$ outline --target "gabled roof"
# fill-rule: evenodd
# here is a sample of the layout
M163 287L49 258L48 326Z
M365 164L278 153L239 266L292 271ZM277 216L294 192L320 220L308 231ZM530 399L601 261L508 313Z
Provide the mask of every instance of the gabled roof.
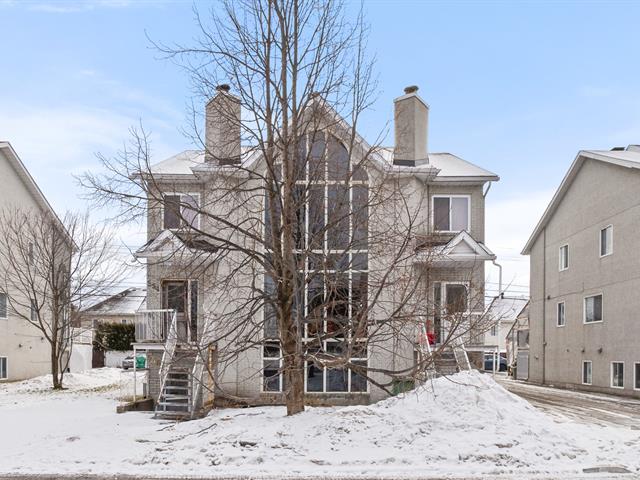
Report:
M42 210L46 213L50 214L51 216L68 238L70 244L74 245L73 239L69 235L64 225L29 172L11 145L8 141L0 141L0 149L25 185L28 191Z
M416 255L416 262L431 262L435 263L450 262L474 262L495 260L496 256L483 244L474 239L467 231L461 231L446 243L421 250Z
M586 160L593 160L619 166L625 168L640 170L640 146L634 145L629 145L625 150L617 149L608 151L596 150L589 150L579 151L577 155L553 197L550 203L539 221L521 253L525 256L529 254L534 243L553 215L560 202L561 202L580 169Z
M135 258L156 258L165 259L175 255L192 254L199 252L216 252L217 246L213 245L204 237L197 234L189 233L184 233L172 230L163 230L158 236L148 242L135 252Z
M146 304L146 289L142 288L128 288L97 303L92 306L82 310L82 314L99 315L133 315L139 310L144 308Z
M529 300L527 297L511 297L503 295L496 296L487 308L486 313L489 319L501 322L514 322L519 317L523 310L527 307Z

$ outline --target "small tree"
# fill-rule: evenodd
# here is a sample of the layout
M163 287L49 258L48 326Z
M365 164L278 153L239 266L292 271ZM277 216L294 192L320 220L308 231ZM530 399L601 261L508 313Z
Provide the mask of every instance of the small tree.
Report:
M4 268L0 282L8 296L8 304L13 314L40 331L50 346L50 363L54 389L62 389L63 377L69 363L73 345L75 316L89 298L105 294L124 274L124 265L113 262L112 245L112 235L106 227L92 227L87 216L68 212L61 220L47 212L28 209L9 208L0 212L0 265Z

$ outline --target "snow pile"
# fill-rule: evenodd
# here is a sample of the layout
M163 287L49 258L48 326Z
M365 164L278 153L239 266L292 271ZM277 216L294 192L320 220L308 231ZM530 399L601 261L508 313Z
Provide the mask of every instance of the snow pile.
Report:
M443 475L530 473L577 472L586 464L599 463L567 427L557 423L522 399L506 391L489 376L475 372L464 372L448 378L442 378L399 397L391 398L373 405L337 408L313 408L293 417L286 417L283 407L270 407L213 411L206 419L177 425L156 437L155 449L143 457L127 459L135 466L163 463L174 471L197 473L275 474L284 472L317 476L342 474L422 476ZM640 441L637 434L629 453L638 470L640 464L632 450L640 447Z
M373 405L336 408L312 408L294 417L286 417L285 407L272 407L214 410L204 419L180 423L153 420L150 413L116 414L112 393L100 390L86 392L86 388L120 378L104 369L88 374L97 377L83 382L78 378L78 391L59 395L25 394L20 397L44 400L19 402L12 406L0 404L0 423L11 435L0 436L0 474L128 474L149 477L178 476L276 478L299 476L306 478L349 477L377 478L480 477L513 474L521 479L545 474L552 478L571 476L590 466L620 464L637 474L640 470L640 431L614 426L604 426L553 419L497 385L489 375L467 372L439 379L402 396L391 398Z
M122 380L122 370L115 368L98 368L79 373L66 373L63 378L63 385L64 389L73 392L103 389L119 386ZM0 395L33 393L40 392L52 391L52 374L45 375L22 381L0 384Z

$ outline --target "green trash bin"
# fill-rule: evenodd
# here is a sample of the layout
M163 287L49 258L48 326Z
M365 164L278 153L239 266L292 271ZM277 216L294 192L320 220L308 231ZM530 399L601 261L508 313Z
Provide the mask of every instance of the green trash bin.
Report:
M144 355L136 355L135 362L136 360L136 369L142 369L146 368L146 356Z

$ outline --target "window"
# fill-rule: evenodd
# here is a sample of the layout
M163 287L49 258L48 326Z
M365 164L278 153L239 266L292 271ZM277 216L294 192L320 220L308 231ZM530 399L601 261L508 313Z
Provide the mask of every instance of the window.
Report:
M3 292L0 292L0 319L7 319L8 314L7 301L7 294Z
M568 245L564 245L560 247L559 252L559 270L562 271L567 270L569 266L569 247Z
M278 342L265 342L263 346L263 392L282 392L284 385L284 376L282 370L282 357Z
M33 300L31 300L30 305L30 321L33 322L37 322L38 318L38 314L37 303Z
M611 362L611 388L624 388L624 362Z
M495 325L493 325L490 330L490 334L493 338L494 337L497 335L497 326Z
M559 302L557 305L557 327L561 327L565 326L565 302Z
M28 265L32 265L34 260L34 246L33 242L29 242L28 245L28 250L27 254L28 258L27 257L28 263Z
M353 163L347 149L336 137L320 132L315 132L302 139L294 170L296 181L292 194L296 207L295 252L298 267L297 272L300 287L292 307L295 312L301 312L304 319L304 339L308 360L305 365L306 392L367 392L367 357L360 347L367 334L368 310L368 241L369 193L367 172ZM274 307L276 283L267 270L264 276L265 305L264 310L264 339L278 339L276 312ZM277 232L272 220L280 215L278 204L270 206L267 186L265 193L264 235L267 251ZM265 378L263 391L280 391L275 388L283 383L275 373L280 362L277 357L263 355ZM349 364L342 367L330 368L322 365L333 360ZM276 164L275 179L281 180L280 165ZM273 188L282 188L277 181Z
M457 232L470 229L469 218L469 210L470 196L433 196L433 227L434 231L452 232Z
M0 357L0 380L4 380L8 379L8 361L7 357Z
M634 389L639 390L640 390L640 363L635 363L634 366Z
M165 194L163 205L164 210L163 215L163 223L165 229L176 229L188 226L195 228L199 228L199 218L198 211L200 204L200 194L177 194Z
M603 301L602 294L592 295L594 296L585 297L584 302L584 323L590 323L601 322L603 319L603 307L602 303Z
M612 254L613 242L612 233L612 226L610 225L600 230L600 257L603 257Z
M591 385L592 383L592 362L590 361L583 361L582 366L582 384L587 385Z

